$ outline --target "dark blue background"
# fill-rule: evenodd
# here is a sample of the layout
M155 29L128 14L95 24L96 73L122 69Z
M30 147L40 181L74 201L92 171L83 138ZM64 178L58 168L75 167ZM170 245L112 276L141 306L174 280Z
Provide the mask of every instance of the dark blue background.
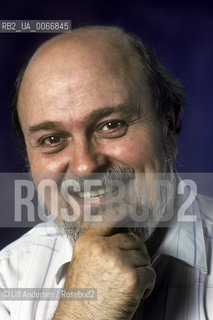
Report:
M179 153L176 163L177 171L188 172L213 172L213 150L212 146L213 132L212 126L213 118L213 32L213 4L202 1L197 2L165 1L90 1L86 2L78 1L41 1L33 2L28 0L11 3L5 0L5 4L0 4L0 11L1 19L72 19L72 26L76 27L87 24L95 24L118 25L140 36L154 51L160 59L168 68L185 86L187 96L182 131L179 135ZM23 154L19 149L10 124L10 106L13 84L20 68L41 42L49 38L50 34L2 34L0 36L0 65L1 75L0 79L1 87L0 93L1 109L1 115L0 120L1 132L0 149L1 147L0 168L1 172L24 172ZM24 230L13 230L12 233L5 229L1 229L0 245L4 245Z

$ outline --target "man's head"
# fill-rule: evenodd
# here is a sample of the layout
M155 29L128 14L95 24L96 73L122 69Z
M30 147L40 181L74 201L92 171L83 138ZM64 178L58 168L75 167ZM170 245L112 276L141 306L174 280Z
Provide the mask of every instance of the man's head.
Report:
M17 118L20 122L20 128L24 138L31 171L37 185L36 173L49 174L58 185L70 176L75 177L86 178L97 172L131 172L136 175L142 173L148 176L151 173L167 171L169 160L176 155L176 136L178 116L183 102L182 89L178 84L157 61L150 51L138 40L117 28L99 27L78 28L72 32L55 37L40 47L29 62L19 86L16 109L12 112L18 128ZM78 199L82 197L81 192L75 195Z

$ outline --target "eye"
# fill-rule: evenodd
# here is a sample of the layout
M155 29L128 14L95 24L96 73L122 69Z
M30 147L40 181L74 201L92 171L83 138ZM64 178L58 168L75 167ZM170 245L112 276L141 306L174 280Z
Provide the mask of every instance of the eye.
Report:
M62 150L67 144L67 136L65 136L61 134L50 134L52 135L45 136L39 139L38 144L41 149L42 153L56 153Z
M50 136L49 136L45 138L44 137L41 141L41 144L49 145L50 146L58 144L63 140L65 139L57 135L52 135Z
M111 121L109 122L103 126L102 130L106 131L107 130L111 130L121 126L121 124L122 126L121 121Z
M98 126L97 131L97 135L104 138L108 139L113 138L117 138L123 136L126 132L128 128L128 124L123 120L110 120L108 121L103 123Z

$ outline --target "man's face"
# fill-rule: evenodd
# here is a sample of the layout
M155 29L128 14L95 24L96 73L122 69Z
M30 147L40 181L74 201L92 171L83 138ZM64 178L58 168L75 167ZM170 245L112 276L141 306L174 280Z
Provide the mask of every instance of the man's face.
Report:
M137 174L143 173L148 177L149 173L162 172L164 168L165 160L162 141L162 134L159 121L155 112L154 105L145 74L139 77L133 57L129 57L126 64L122 61L123 55L117 51L113 52L106 48L98 48L96 52L92 47L76 43L72 46L68 41L48 48L34 58L27 70L21 87L18 103L19 116L25 139L30 168L37 186L40 181L38 175L52 178L59 187L62 182L71 177L87 178L96 172L107 172L115 168L119 168L124 171L129 169L134 172L137 180ZM105 199L100 190L96 192L95 198L101 197L101 202ZM80 204L83 195L76 192L75 197Z

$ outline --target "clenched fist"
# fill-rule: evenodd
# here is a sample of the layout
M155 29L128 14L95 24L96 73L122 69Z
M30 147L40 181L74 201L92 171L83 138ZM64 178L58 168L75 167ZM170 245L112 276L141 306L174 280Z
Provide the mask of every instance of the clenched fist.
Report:
M54 320L93 320L106 320L131 319L141 300L149 296L154 287L155 281L155 273L150 264L150 259L144 244L134 233L119 233L119 230L114 228L101 228L97 229L89 229L83 233L75 243L73 257L68 269L65 285L65 288L97 288L97 300L83 300L79 301L69 300L61 300L55 313Z

